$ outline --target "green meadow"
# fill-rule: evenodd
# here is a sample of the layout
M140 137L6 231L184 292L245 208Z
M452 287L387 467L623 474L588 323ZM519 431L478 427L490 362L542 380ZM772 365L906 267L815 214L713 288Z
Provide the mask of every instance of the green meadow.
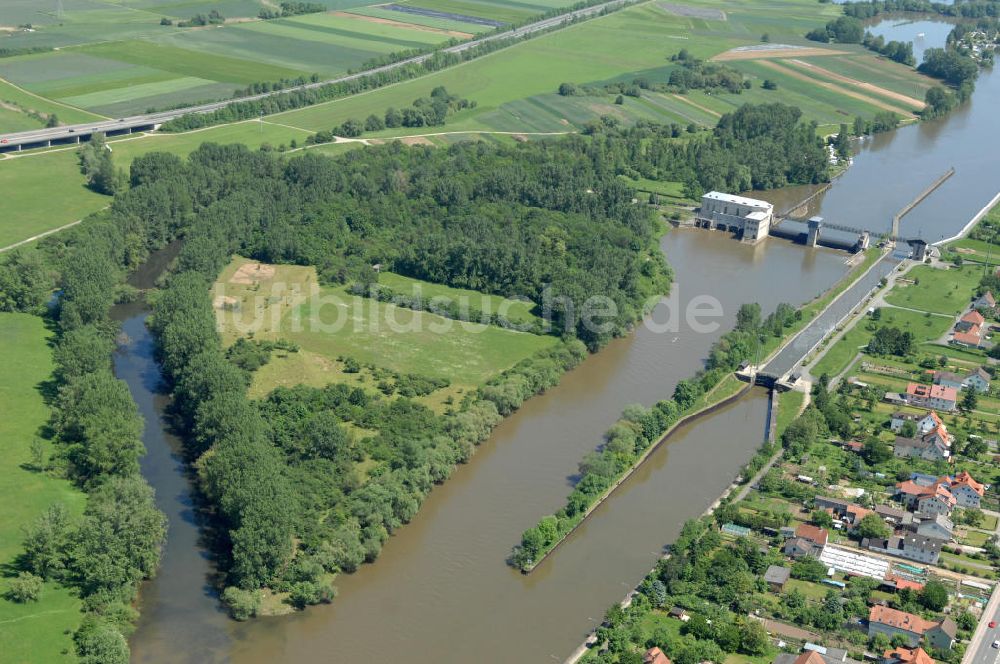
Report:
M0 357L0 403L4 403L4 415L0 420L0 502L5 506L0 515L0 561L4 578L12 574L11 566L21 549L22 529L54 503L61 502L78 514L83 509L84 496L67 481L55 478L32 468L31 444L49 418L49 411L41 391L43 384L50 379L53 368L50 345L51 335L42 318L25 314L0 313L0 337L4 350ZM72 640L64 631L75 629L80 616L80 601L67 590L53 583L47 583L38 602L17 604L2 597L7 579L0 579L0 641L3 661L40 663L72 661L61 652L68 648L72 653ZM52 453L51 445L46 442L43 448L47 457Z
M914 267L906 276L917 283L910 285L898 285L885 298L888 303L898 306L951 315L957 315L968 307L971 300L970 296L982 276L981 266L972 265L944 270L921 265Z
M42 153L24 157L0 159L0 189L3 193L3 212L0 216L0 248L82 218L110 204L111 198L93 192L85 186L85 180L79 169L74 150Z

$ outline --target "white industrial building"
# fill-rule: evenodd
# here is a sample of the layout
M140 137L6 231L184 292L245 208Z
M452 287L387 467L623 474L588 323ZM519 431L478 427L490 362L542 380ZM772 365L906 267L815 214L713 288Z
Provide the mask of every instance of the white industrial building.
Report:
M701 207L697 213L695 222L696 226L712 229L725 230L739 234L744 242L755 244L768 236L773 218L773 205L765 201L713 191L702 196Z

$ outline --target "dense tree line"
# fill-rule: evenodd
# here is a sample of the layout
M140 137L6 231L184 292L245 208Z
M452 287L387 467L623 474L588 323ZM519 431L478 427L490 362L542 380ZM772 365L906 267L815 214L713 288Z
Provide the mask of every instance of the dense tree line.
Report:
M258 12L258 18L265 20L298 15L324 12L328 10L327 6L321 3L309 2L282 2L279 9L263 8Z
M73 637L79 661L94 664L125 664L129 658L126 640L137 614L132 605L141 581L155 574L165 533L165 518L155 505L152 491L139 472L138 460L145 451L141 439L143 421L125 383L113 377L110 359L117 327L109 318L110 305L128 293L120 282L126 268L131 266L126 229L103 215L58 237L46 239L44 249L11 257L0 270L0 298L6 310L44 312L43 306L53 285L53 271L60 272L61 296L53 313L58 327L54 353L56 387L50 429L56 452L43 469L66 476L88 494L83 515L74 518L62 503L53 504L25 530L24 551L17 561L23 591L44 578L78 590L86 615ZM21 599L30 599L31 592L24 592Z
M179 27L202 27L210 25L220 25L224 23L226 19L217 9L212 9L207 15L199 13L184 21L179 21L176 25Z
M339 136L352 138L361 136L364 132L379 131L387 128L408 127L443 126L448 116L463 109L476 107L476 102L450 94L442 85L433 89L429 97L421 97L415 100L410 107L404 108L400 111L393 107L388 108L382 116L371 114L363 122L353 118L347 120L337 127L329 131L321 131L309 136L305 140L306 144L319 144L332 142Z
M862 44L868 49L885 56L892 60L912 67L916 62L913 52L913 46L912 42L903 42L894 40L887 42L881 35L877 36L873 36L870 32L866 32Z
M626 407L620 419L605 433L604 442L600 449L587 455L579 465L579 478L564 507L554 514L542 518L535 526L524 531L520 543L515 546L509 560L510 564L523 570L530 570L538 560L580 522L588 509L641 458L644 452L674 426L680 417L696 405L699 398L744 361L754 358L756 349L768 336L781 337L788 326L801 318L800 312L783 302L767 318L762 320L760 306L756 304L745 304L739 310L735 328L724 335L714 344L705 370L678 383L671 399L660 401L650 409L637 404Z
M864 26L859 19L849 15L845 15L830 21L822 28L813 29L804 36L810 40L826 43L832 41L838 43L861 43L865 34Z

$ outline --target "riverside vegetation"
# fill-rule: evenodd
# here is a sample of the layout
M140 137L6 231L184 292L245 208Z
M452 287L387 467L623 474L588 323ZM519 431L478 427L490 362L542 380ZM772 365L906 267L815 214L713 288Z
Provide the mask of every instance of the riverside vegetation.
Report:
M826 176L822 144L794 108L774 105L743 108L722 120L716 134L680 146L661 134L659 126L607 127L595 135L513 147L461 144L444 151L389 145L330 158L308 155L289 159L236 146L203 146L185 162L167 153L141 156L132 163L127 190L119 193L109 211L80 231L41 243L42 255L58 255L82 237L119 248L93 252L63 276L66 306L72 319L92 323L114 298L121 275L152 250L181 235L185 241L164 290L153 298L152 328L173 393L175 412L202 490L215 509L222 532L221 565L226 574L225 599L237 617L252 616L272 593L295 606L331 599L330 576L375 558L389 534L412 517L428 490L525 399L556 382L560 374L638 320L649 297L667 291L670 274L654 242L659 233L651 207L633 203L633 192L617 175L637 171L646 176L685 175L697 187L819 181ZM248 372L227 359L217 331L208 287L235 253L268 262L314 265L322 283L375 283L372 263L380 262L404 274L442 284L542 301L547 289L555 302L547 331L565 340L498 374L442 416L404 397L389 402L356 390L296 388L254 403L247 396ZM588 297L597 293L609 297L618 307L598 330L574 316ZM5 258L0 274L21 288L51 288L45 276L26 282L18 264L34 254L22 251ZM69 277L84 267L99 284L78 295Z

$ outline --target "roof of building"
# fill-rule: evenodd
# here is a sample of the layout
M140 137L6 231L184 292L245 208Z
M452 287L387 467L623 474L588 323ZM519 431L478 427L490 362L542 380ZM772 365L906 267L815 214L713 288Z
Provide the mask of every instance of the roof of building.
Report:
M818 504L820 503L828 505L834 505L842 507L846 509L851 503L848 501L840 498L823 496L816 496L814 501Z
M956 388L942 386L940 385L926 385L912 382L907 385L906 393L911 396L923 398L935 398L954 401L957 401L957 392Z
M965 379L967 380L977 376L979 377L988 383L992 377L983 367L978 367L968 374Z
M946 617L938 623L938 627L946 634L953 639L957 636L958 628L957 624L951 617Z
M659 647L652 647L644 654L642 660L644 664L671 664L671 660L665 655Z
M954 372L946 371L934 371L934 382L939 383L945 380L959 384L963 381L963 377Z
M911 413L907 413L902 411L897 411L892 414L891 418L894 420L902 420L906 421L915 420L919 419L917 415Z
M953 531L954 527L952 520L945 515L941 514L938 514L925 518L924 517L918 527L919 528L933 523L945 529L949 532Z
M976 493L981 496L983 496L985 492L985 485L977 481L966 471L961 471L954 476L951 481L951 487L956 488L963 486L967 486Z
M982 341L981 336L981 331L979 326L974 326L967 332L956 332L953 338L956 342L968 345L976 346L980 345Z
M760 207L768 209L774 208L772 204L766 201L715 191L711 191L702 196L703 199L707 198L724 202L755 207Z
M929 418L934 422L935 427L943 427L944 423L938 414L933 410L928 410L924 417L921 420Z
M828 532L824 529L808 524L800 524L796 529L795 533L797 538L802 538L822 546L826 544L828 539Z
M987 291L982 295L976 299L975 303L982 303L991 308L996 306L996 301L991 291Z
M794 664L827 664L821 653L814 650L808 649L803 652L794 660Z
M971 310L961 317L962 322L970 323L977 326L981 326L985 322L985 318L977 311Z
M900 436L896 436L894 446L898 448L907 448L905 447L923 449L928 447L932 444L932 441L921 438L912 438Z
M869 622L880 624L897 629L912 632L921 635L938 624L916 615L881 605L875 605L870 608Z
M900 664L934 664L934 660L920 647L914 648L898 647L893 650L886 650L884 654L884 658Z
M788 581L790 574L790 569L785 567L774 565L770 565L766 571L764 577L765 581L769 583L777 583L782 584Z
M880 505L875 507L874 512L884 517L889 517L897 519L902 519L908 513L903 510L886 505Z
M924 584L895 575L888 575L885 580L894 586L897 590L908 589L916 591L920 591L924 588Z
M859 522L866 516L873 513L873 511L853 504L848 506L847 510L847 514L852 517L852 521L855 523Z

